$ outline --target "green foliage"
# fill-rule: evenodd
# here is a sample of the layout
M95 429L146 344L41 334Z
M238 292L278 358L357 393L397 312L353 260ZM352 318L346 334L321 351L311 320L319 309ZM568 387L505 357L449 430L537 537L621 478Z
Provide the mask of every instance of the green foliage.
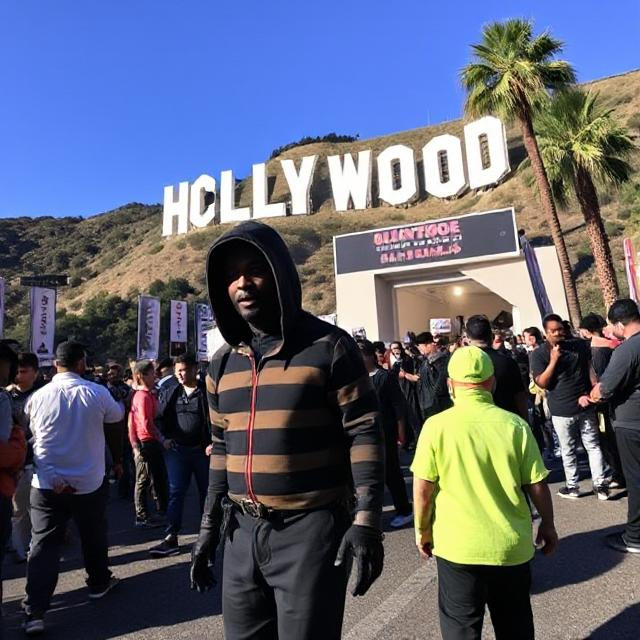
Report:
M156 243L149 248L148 252L153 255L158 253L163 250L164 245L161 243Z
M624 230L624 226L615 222L611 221L604 221L604 227L606 232L609 238L612 238L621 235Z
M128 357L135 354L137 330L137 306L134 301L123 299L119 296L105 294L97 296L87 301L82 314L68 313L62 317L58 317L56 331L57 341L73 338L89 346L92 361L96 363L103 363L108 357L124 363Z
M541 154L557 201L561 204L566 204L569 192L573 191L581 171L589 175L593 181L600 185L619 185L629 180L632 170L627 159L634 147L627 130L619 125L612 110L603 108L597 93L583 91L578 88L557 93L545 109L535 120L536 133Z
M186 237L186 242L193 248L197 250L202 250L208 247L210 243L207 235L203 233L194 233Z
M286 144L273 150L270 156L270 160L277 157L286 151L297 147L311 144L324 142L333 143L353 142L359 139L359 134L354 135L340 135L333 132L322 136L311 137L313 136L306 136L297 141Z
M592 253L590 244L587 239L577 247L576 252L577 257L579 260L584 258L591 257Z
M465 112L468 116L478 117L495 113L507 122L515 118L528 118L548 99L547 91L557 91L575 82L575 72L569 63L554 58L562 51L563 43L552 37L546 32L534 37L532 21L520 19L512 19L502 22L496 22L486 25L483 30L481 43L472 45L474 60L461 71L461 81L467 93Z

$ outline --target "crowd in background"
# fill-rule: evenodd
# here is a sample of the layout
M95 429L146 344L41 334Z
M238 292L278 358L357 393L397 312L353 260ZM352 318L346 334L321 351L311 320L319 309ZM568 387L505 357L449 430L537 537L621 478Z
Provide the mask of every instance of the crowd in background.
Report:
M60 547L68 534L67 521L74 518L82 539L91 597L102 597L118 582L106 567L106 535L96 533L104 525L106 498L88 498L116 484L119 497L133 501L135 528L165 528L164 538L148 551L155 557L180 553L178 538L181 529L185 495L194 477L202 509L207 493L211 432L210 415L201 364L188 354L159 361L130 361L127 368L116 362L89 368L84 347L72 342L61 343L57 351L58 373L40 370L36 354L15 352L14 344L0 343L0 516L1 520L0 565L6 549L10 548L17 562L28 562L26 610L35 633L55 587ZM493 403L527 421L545 461L561 458L566 481L558 496L575 500L585 495L579 488L577 455L587 453L595 496L606 501L612 490L626 488L625 471L638 468L636 421L613 431L610 400L635 396L639 382L630 364L616 364L615 381L606 379L612 356L621 344L635 342L634 323L640 324L636 305L626 300L610 312L610 324L597 314L588 314L576 330L555 314L545 317L542 329L530 326L520 334L496 330L484 315L468 317L462 336L434 335L425 331L388 344L357 339L361 355L379 400L386 451L386 483L397 511L389 526L399 528L413 522L414 514L400 465L399 448L413 452L425 422L453 406L449 364L453 353L467 345L479 348L490 358L494 381ZM88 384L87 404L103 406L94 422L104 435L102 477L83 491L72 475L91 453L61 452L59 447L82 447L72 416L64 444L42 430L47 412L60 411L52 403ZM609 542L619 550L640 552L640 520L638 487L631 483L628 530ZM51 485L34 482L34 464L46 465L48 447L57 447L56 455L68 461L69 470L51 469ZM619 451L620 432L624 433L624 452ZM55 531L53 544L43 533ZM84 497L80 511L73 501ZM35 520L39 534L32 539ZM537 515L535 504L530 504L534 519ZM632 390L618 391L625 383Z

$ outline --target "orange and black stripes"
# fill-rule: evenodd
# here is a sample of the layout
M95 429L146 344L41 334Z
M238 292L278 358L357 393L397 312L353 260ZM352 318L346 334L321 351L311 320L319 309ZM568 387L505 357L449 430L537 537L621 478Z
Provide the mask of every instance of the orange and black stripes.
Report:
M207 385L213 435L213 452L211 460L211 481L218 491L228 491L235 499L247 497L252 491L258 500L271 507L283 509L315 508L352 495L356 495L357 509L379 518L382 506L384 463L382 435L377 416L377 400L355 343L347 334L304 313L294 338L288 341L285 349L274 357L264 359L254 372L245 348L227 351L211 360Z

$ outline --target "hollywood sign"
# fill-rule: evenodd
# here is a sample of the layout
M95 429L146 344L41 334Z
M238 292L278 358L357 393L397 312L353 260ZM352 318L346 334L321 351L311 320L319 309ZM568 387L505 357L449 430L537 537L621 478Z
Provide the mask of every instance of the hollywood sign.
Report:
M306 215L311 213L309 196L318 159L317 155L303 157L298 167L292 159L279 160L288 185L290 196L290 212L284 202L268 202L268 185L266 163L253 164L252 173L252 206L235 207L235 179L232 171L221 171L219 195L217 181L210 175L201 175L193 183L179 182L177 193L172 185L164 187L163 236L173 235L175 226L178 234L186 233L190 227L203 228L212 223L226 223L291 215ZM487 116L464 125L464 146L458 137L448 134L436 136L426 143L421 150L425 192L439 199L457 197L469 188L476 189L495 184L507 175L510 170L505 129L501 121L493 116ZM359 151L355 160L351 153L327 157L332 194L336 211L343 212L350 208L363 210L371 206L371 195L373 160L371 150ZM396 144L386 148L377 156L378 198L392 206L401 205L411 200L418 192L419 186L415 151L406 145ZM205 202L209 192L217 195L212 203Z

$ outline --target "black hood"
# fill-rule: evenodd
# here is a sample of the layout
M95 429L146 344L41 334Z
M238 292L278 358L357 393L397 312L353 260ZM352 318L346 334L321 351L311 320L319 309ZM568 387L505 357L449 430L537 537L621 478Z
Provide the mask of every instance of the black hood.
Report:
M244 241L259 249L264 255L274 274L281 312L281 325L283 341L285 343L300 315L302 294L300 279L293 260L283 239L277 231L268 225L259 222L249 221L240 224L224 234L214 242L208 253L206 264L206 277L209 299L217 324L224 339L230 346L237 346L241 343L250 344L252 336L251 329L234 308L220 274L220 249L230 241Z

